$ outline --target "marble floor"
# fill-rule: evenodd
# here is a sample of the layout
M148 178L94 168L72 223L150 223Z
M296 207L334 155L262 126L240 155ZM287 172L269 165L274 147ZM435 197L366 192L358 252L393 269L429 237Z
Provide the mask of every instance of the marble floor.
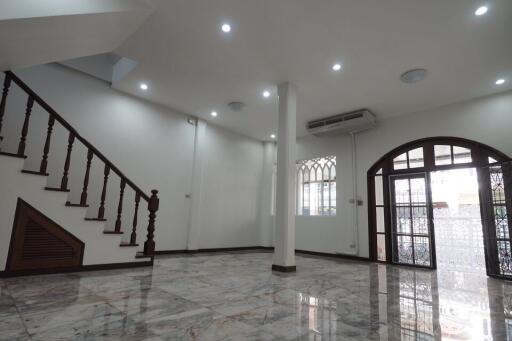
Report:
M288 274L272 273L270 269L272 254L263 252L223 253L157 257L154 268L145 268L12 278L0 280L0 340L148 340L436 340L512 340L512 284L482 276L450 272L418 270L353 261L335 260L297 255L298 273Z

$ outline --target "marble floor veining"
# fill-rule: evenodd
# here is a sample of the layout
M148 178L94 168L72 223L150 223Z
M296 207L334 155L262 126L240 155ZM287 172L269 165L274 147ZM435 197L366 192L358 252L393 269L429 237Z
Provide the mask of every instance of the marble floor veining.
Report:
M264 252L218 253L177 256L162 256L155 259L155 267L0 279L0 340L147 340L356 340L477 340L481 341L512 340L512 283L473 274L421 270L353 261L337 260L297 255L297 273L283 274L269 271L273 254Z

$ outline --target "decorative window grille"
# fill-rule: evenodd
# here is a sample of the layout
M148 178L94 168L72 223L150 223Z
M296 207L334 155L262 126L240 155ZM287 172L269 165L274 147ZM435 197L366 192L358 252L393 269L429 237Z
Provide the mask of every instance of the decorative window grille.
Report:
M336 156L327 156L308 160L302 160L297 163L297 214L305 216L336 216Z

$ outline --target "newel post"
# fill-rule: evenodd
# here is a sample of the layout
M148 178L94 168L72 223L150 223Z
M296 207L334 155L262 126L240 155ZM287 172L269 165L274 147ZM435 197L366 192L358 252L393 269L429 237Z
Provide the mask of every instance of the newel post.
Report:
M155 250L154 234L155 226L156 211L158 210L159 206L159 199L157 195L158 191L156 189L151 191L152 194L148 202L149 218L149 222L147 230L148 231L147 235L147 239L144 245L144 255L153 255Z

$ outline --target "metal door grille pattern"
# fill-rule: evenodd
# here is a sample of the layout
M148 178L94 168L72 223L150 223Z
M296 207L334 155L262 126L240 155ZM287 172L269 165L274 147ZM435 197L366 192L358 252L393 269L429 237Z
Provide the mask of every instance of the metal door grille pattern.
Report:
M430 244L430 230L428 217L427 192L425 175L419 176L412 176L392 178L392 186L393 190L391 202L392 202L393 228L393 237L395 251L394 256L394 261L403 264L408 264L431 267Z
M491 244L490 249L494 257L490 258L496 264L499 270L498 276L512 276L512 259L511 254L510 231L509 219L511 199L510 196L511 185L510 180L512 175L510 163L503 163L490 165L484 169L484 173L488 174L490 182L490 198L491 214L487 217L488 221L487 226L495 230L488 234L488 243Z

